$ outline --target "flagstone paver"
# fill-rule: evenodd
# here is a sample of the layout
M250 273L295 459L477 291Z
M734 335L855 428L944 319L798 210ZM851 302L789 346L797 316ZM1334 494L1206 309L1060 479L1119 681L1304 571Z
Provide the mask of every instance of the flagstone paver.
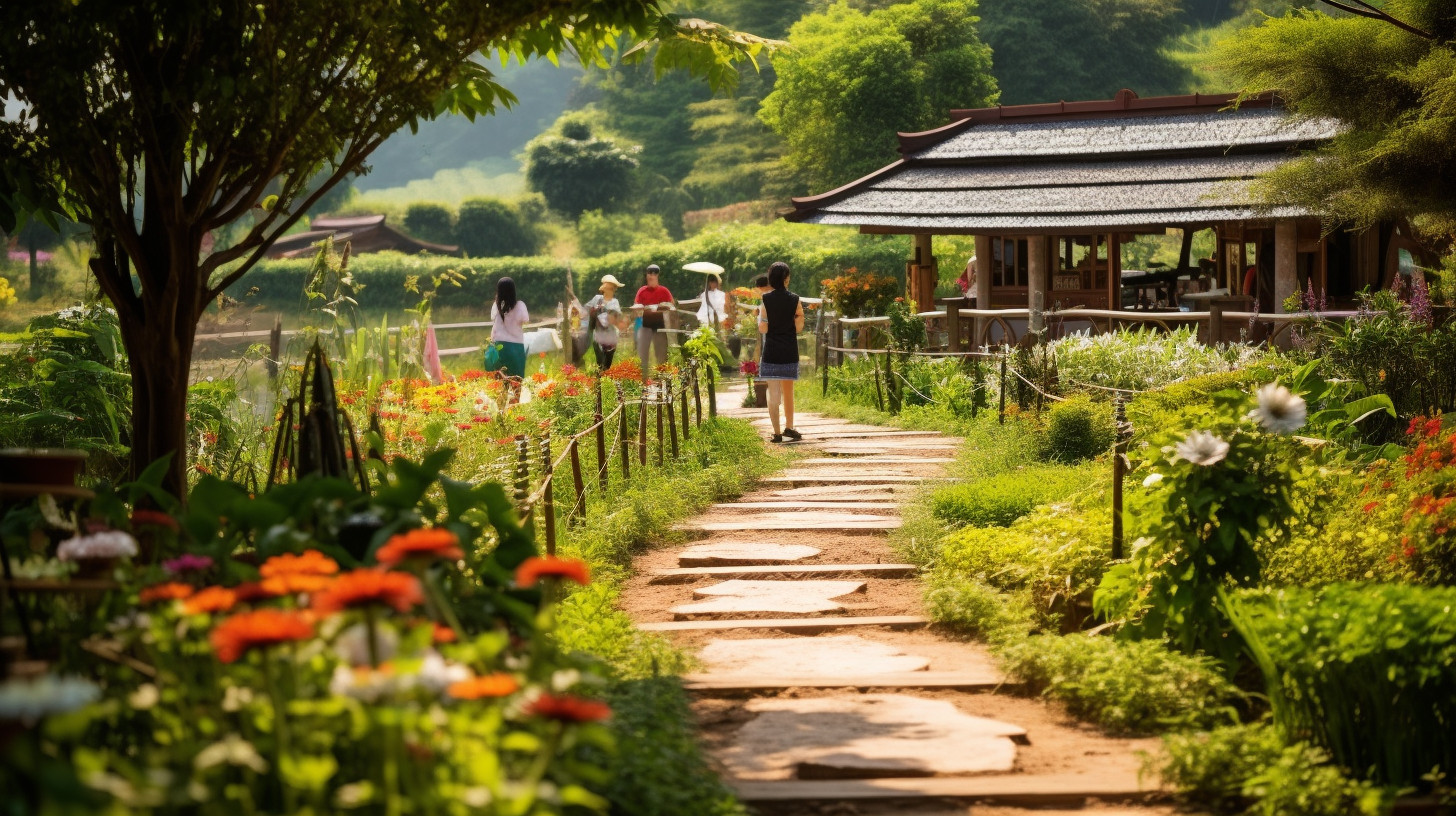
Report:
M898 528L902 522L899 517L826 511L804 510L806 511L760 512L727 516L712 516L700 517L676 526L682 531L738 531L771 532L783 530L866 531L878 531Z
M813 637L740 639L716 639L708 643L698 655L713 676L734 675L763 676L767 675L810 676L820 673L834 675L869 674L888 674L925 671L930 665L929 659L906 653L897 647L854 635Z
M847 604L832 599L863 591L867 588L863 581L828 580L793 581L751 580L729 580L711 586L693 589L694 596L705 599L695 603L674 606L669 610L675 615L723 614L792 613L807 614L843 610Z
M690 547L680 552L678 562L681 567L755 565L792 562L820 555L821 549L812 546L754 541L720 541Z

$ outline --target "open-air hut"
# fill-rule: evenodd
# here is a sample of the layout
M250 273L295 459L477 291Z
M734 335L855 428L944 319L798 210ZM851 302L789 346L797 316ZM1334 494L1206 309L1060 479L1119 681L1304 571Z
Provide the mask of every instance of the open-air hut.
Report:
M788 221L859 227L862 232L913 235L914 256L907 264L908 296L929 306L939 277L933 235L974 235L979 268L972 296L978 309L1207 310L1209 300L1224 294L1248 298L1235 305L1266 314L1283 311L1285 297L1310 285L1335 308L1350 305L1361 288L1388 286L1401 264L1401 251L1418 252L1406 226L1392 222L1364 231L1323 231L1319 219L1297 206L1260 206L1250 183L1338 133L1335 121L1291 118L1272 94L1237 101L1234 95L1195 95L1143 98L1126 89L1110 100L954 110L950 124L928 132L899 134L900 159L863 178L824 194L794 200ZM1161 234L1181 229L1181 255L1175 269L1123 270L1121 246L1141 234ZM1192 258L1195 232L1213 230L1211 258ZM959 268L967 259L948 260Z

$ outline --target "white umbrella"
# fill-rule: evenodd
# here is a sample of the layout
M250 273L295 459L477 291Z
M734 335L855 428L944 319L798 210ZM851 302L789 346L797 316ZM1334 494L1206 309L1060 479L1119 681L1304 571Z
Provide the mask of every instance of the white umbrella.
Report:
M710 262L702 261L685 264L683 268L684 270L703 274L722 275L725 269L721 266Z

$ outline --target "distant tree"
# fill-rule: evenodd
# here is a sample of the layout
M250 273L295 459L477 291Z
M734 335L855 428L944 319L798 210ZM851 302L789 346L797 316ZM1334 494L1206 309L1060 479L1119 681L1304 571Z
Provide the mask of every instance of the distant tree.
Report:
M454 231L455 241L469 257L523 256L536 254L540 248L534 230L524 223L516 208L499 199L481 197L468 199L461 204Z
M786 142L754 115L761 100L749 97L711 99L691 105L693 135L698 145L692 170L684 180L684 186L693 194L700 208L714 208L765 197L775 181L787 175L783 160ZM791 195L802 191L796 188L783 191Z
M762 120L788 144L787 161L819 189L836 186L880 167L896 156L896 132L922 130L944 124L951 108L983 106L996 101L996 84L991 75L991 51L977 35L974 0L916 0L863 14L840 2L821 13L806 15L789 30L789 47L773 59L778 82L759 108Z
M54 288L54 268L48 264L40 264L38 254L58 247L62 241L64 228L56 229L37 218L32 218L19 228L14 236L17 248L28 254L28 288L27 297L31 300L40 300Z
M1277 90L1293 112L1303 117L1330 117L1340 120L1346 127L1332 142L1271 174L1262 187L1271 199L1299 203L1336 221L1365 226L1380 220L1417 215L1426 234L1456 237L1456 93L1452 93L1456 64L1456 20L1448 0L1388 0L1381 7L1385 14L1422 34L1415 34L1385 20L1354 16L1334 18L1312 10L1268 20L1219 48L1220 65L1240 79L1247 91Z
M437 202L414 202L407 207L403 220L404 230L410 235L422 240L442 244L454 243L455 237L454 215L449 207Z
M661 217L653 213L632 214L628 213L604 214L600 209L583 212L578 222L578 250L583 257L598 257L613 252L626 251L644 243L668 241L669 236Z
M614 140L596 136L590 123L585 118L573 117L565 120L557 132L549 132L532 141L526 148L526 176L528 185L543 195L551 209L573 219L589 208L616 211L625 207L633 187L633 175L639 164L636 154L641 150L638 146L621 146Z
M0 120L0 229L9 229L28 211L70 214L93 230L97 251L90 268L115 308L133 371L133 469L172 455L164 486L181 496L185 491L185 402L197 320L210 302L248 271L272 244L333 188L357 171L386 137L404 127L449 112L485 116L516 100L473 55L500 50L521 59L572 52L585 62L601 63L626 41L657 41L656 66L687 68L726 89L737 78L731 65L762 47L752 39L710 24L687 23L663 11L659 0L501 0L492 3L288 0L216 4L189 0L135 0L128 2L0 3L0 92L16 115ZM244 218L253 221L234 243L203 255L203 237ZM322 184L309 183L322 170Z
M1165 51L1186 26L1178 0L982 0L982 36L995 52L993 72L1000 88L1002 105L1111 98L1121 88L1129 88L1144 96L1184 92L1192 78L1191 72Z

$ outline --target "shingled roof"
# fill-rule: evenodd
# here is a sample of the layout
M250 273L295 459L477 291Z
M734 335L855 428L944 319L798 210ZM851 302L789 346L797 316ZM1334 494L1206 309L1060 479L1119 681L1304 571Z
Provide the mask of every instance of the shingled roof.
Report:
M1220 221L1305 215L1295 207L1258 208L1249 190L1250 182L1288 161L1300 150L1332 138L1339 131L1336 121L1291 118L1271 96L1256 97L1233 109L1234 95L1196 95L1142 99L1127 90L1111 100L952 111L953 122L930 132L899 135L901 159L853 183L822 195L796 199L787 220L823 224L856 225L868 231L953 233L1067 231L1088 228L1135 230Z

